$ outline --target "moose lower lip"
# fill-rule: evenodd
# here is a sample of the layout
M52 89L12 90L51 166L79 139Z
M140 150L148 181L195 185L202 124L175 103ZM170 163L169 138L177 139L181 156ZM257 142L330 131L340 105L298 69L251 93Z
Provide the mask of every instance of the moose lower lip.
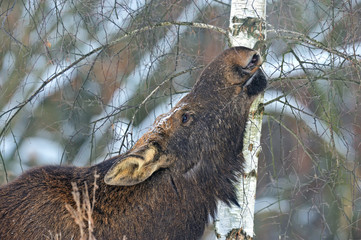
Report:
M245 87L251 84L256 75L259 70L257 70L243 85L243 87Z

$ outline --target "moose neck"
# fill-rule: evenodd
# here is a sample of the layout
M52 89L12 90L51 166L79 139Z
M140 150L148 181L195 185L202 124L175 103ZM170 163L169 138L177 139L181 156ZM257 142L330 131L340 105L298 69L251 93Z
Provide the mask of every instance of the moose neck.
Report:
M221 126L228 126L228 128L221 128L224 130L210 133L210 137L213 141L209 143L207 147L201 146L205 152L199 159L195 159L194 164L184 173L179 173L175 174L169 171L174 187L190 190L186 195L186 200L188 203L193 202L198 205L200 200L203 203L199 206L206 206L208 212L212 217L216 210L216 203L219 199L227 204L233 204L238 205L234 184L237 182L238 175L242 173L242 168L244 160L242 154L243 144L244 128L247 118L239 118L239 109L224 110L229 112L229 116L224 118L228 120L221 121ZM242 116L247 116L249 111L245 110ZM197 211L197 206L194 206L194 210ZM224 114L217 114L221 116Z
M132 232L123 229L133 229L136 224L142 230L142 225L150 226L154 229L160 229L165 225L174 230L170 236L154 235L159 233L148 228L153 239L167 238L172 239L196 239L201 236L210 216L214 217L217 207L217 201L221 200L227 204L238 204L234 186L237 174L241 174L243 161L242 152L244 129L245 124L248 113L246 103L242 104L242 99L235 99L238 105L234 103L226 104L227 108L219 108L221 112L215 114L222 117L216 120L214 115L206 117L220 124L211 128L205 124L202 132L207 131L208 139L195 144L194 149L182 149L180 142L171 142L168 146L168 151L172 151L173 147L179 152L185 153L194 151L199 154L177 155L178 166L160 169L143 182L132 186L113 186L105 184L104 177L117 158L110 159L93 167L91 171L97 170L100 176L100 181L95 210L101 215L121 226L124 233L130 239L150 238L146 235L136 235ZM117 212L106 212L107 210L101 208L106 204L101 202L107 200L107 204L114 205ZM140 215L149 217L149 224L137 222ZM187 164L183 164L189 156L195 156L188 160Z

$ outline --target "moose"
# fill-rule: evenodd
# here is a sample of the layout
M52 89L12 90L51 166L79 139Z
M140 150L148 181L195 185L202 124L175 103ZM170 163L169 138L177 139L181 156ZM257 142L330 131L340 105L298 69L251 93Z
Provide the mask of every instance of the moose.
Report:
M226 50L206 66L190 92L181 99L168 113L158 116L150 130L141 137L128 152L89 167L57 166L45 166L32 169L24 173L12 182L0 187L0 239L49 239L50 234L57 234L63 239L80 239L79 227L75 223L67 205L76 208L76 203L72 194L74 183L82 190L87 186L91 193L94 189L94 180L98 175L92 210L93 234L96 239L199 239L202 235L209 219L215 215L218 201L238 205L234 184L242 173L244 160L242 154L244 131L250 107L255 98L266 88L267 80L261 68L262 59L257 51L244 47L235 47Z

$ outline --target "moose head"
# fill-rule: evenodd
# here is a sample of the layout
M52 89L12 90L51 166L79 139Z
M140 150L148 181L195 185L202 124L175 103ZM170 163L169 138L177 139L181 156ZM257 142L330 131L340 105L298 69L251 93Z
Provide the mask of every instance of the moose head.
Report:
M131 150L122 155L114 157L91 167L82 168L59 166L48 166L32 169L7 185L0 187L0 239L43 239L51 233L59 235L64 239L80 239L80 233L66 205L76 208L77 204L72 195L72 183L76 183L82 192L86 182L91 192L94 188L93 184L95 171L100 177L92 209L91 219L86 219L93 224L93 233L96 239L196 239L201 236L210 216L214 215L217 208L217 201L221 200L228 204L238 204L233 183L237 180L237 174L242 173L243 155L242 157L243 137L250 106L257 95L266 88L266 79L260 67L262 59L256 51L243 47L237 47L226 50L206 67L190 92L184 97L167 113L159 116L151 129L138 140Z

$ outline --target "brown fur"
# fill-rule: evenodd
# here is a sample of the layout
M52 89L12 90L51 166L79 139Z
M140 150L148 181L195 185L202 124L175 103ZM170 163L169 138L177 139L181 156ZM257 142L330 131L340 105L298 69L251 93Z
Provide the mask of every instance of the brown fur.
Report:
M265 77L259 67L262 61L255 51L241 47L228 49L207 66L191 91L169 113L158 116L153 128L140 139L129 152L113 158L91 167L84 168L51 166L36 168L25 173L14 181L0 188L0 239L43 239L47 236L61 234L61 239L79 239L79 230L65 205L76 207L72 195L72 182L76 182L79 188L84 188L85 181L92 192L95 171L100 175L93 212L94 234L97 239L195 239L202 235L209 216L215 214L217 201L220 200L228 204L238 204L233 184L236 180L236 175L242 172L243 159L242 155L243 135L250 106L255 97L266 87Z

